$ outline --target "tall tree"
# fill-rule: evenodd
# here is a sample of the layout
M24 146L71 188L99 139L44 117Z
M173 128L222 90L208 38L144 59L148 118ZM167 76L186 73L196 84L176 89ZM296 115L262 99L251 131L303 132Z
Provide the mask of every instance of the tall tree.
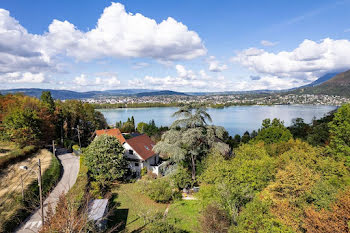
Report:
M171 127L171 129L162 135L162 140L155 145L154 150L157 153L168 156L175 161L179 163L182 163L190 168L193 181L196 181L196 165L207 153L212 148L220 149L223 153L227 153L229 149L228 145L222 142L226 134L223 127L209 126L206 121L211 121L211 117L205 110L203 107L190 106L186 106L181 108L173 115L181 118L176 120L175 120Z
M41 95L40 99L48 109L51 112L49 113L53 113L55 110L55 104L54 100L51 95L51 92L49 91L43 91Z

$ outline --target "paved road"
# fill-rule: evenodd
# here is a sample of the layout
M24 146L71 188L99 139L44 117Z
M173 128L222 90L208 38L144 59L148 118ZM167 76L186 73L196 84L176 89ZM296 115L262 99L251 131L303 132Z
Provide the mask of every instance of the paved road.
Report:
M65 153L57 156L60 160L63 167L63 174L61 179L57 185L44 202L44 216L47 211L49 202L53 209L55 209L59 196L62 192L67 193L68 191L74 184L78 175L79 169L80 168L79 157L76 156L70 153ZM35 213L26 220L16 232L23 233L38 232L42 225L40 209L38 209Z

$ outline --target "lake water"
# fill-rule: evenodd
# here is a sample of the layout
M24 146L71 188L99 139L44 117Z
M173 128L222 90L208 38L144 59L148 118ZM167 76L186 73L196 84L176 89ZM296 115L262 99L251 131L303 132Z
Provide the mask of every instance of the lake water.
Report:
M225 127L230 135L241 134L248 130L250 132L261 127L262 121L267 118L278 118L284 121L286 126L289 126L294 118L300 117L304 119L306 123L310 123L315 116L318 119L336 108L335 106L307 105L276 105L272 106L234 106L221 109L208 108L208 112L211 116L213 120L212 124ZM108 123L113 125L118 121L125 122L129 117L134 116L136 125L137 123L142 121L148 123L153 118L157 126L170 126L175 119L170 116L179 108L173 107L160 107L158 108L141 108L107 109L102 109L98 110L106 117Z

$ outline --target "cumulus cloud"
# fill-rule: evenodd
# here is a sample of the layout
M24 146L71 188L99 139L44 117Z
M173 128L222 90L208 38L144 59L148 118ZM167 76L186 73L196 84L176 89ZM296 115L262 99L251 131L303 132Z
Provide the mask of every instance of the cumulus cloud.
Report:
M44 35L46 39L46 46L49 51L53 53L64 53L77 59L86 61L98 58L107 57L148 57L163 60L192 59L196 57L204 55L206 51L201 39L197 33L188 29L187 26L170 17L159 23L138 13L134 14L126 12L124 5L117 3L112 3L112 5L106 8L99 19L95 28L87 32L83 32L78 29L70 22L55 20L50 24L48 33Z
M318 42L310 40L305 40L295 49L291 51L282 51L278 53L274 53L268 52L262 49L251 48L238 52L235 57L231 60L240 64L259 74L267 75L282 78L294 78L311 81L328 72L340 71L350 68L350 40L335 40L327 38Z
M263 40L259 43L262 43L260 44L267 47L271 46L274 46L278 44L278 42L272 42L267 40Z
M87 77L85 74L81 74L78 76L74 78L73 83L79 86L92 86L96 87L100 89L108 89L118 87L121 83L116 74L112 72L102 72L94 74L99 76L98 77L92 78Z
M209 71L214 72L221 72L227 69L227 65L225 64L220 65L219 60L218 62L214 56L210 56L208 61L209 67Z
M14 18L10 14L10 12L4 9L0 9L0 73L4 74L17 72L37 74L48 72L57 72L59 68L58 60L62 55L74 58L79 61L89 61L108 57L119 58L153 58L159 61L167 62L180 59L192 59L206 54L206 49L200 37L195 31L189 30L187 26L170 17L158 23L154 19L148 18L138 13L134 14L126 12L124 5L117 3L113 3L108 7L106 7L98 20L95 28L86 32L80 30L71 22L54 19L44 34L31 34ZM118 85L118 79L111 78L108 83L111 85ZM83 84L83 77L79 77L76 82Z
M156 77L146 75L143 79L139 79L129 80L129 85L134 87L145 88L176 90L180 91L199 90L203 91L208 90L223 89L226 87L226 83L222 82L222 77L211 77L203 70L196 72L192 71L194 70L187 69L182 65L179 64L175 66L176 72L176 76Z
M9 75L17 73L23 76L23 81L42 80L33 77L44 71L53 69L53 65L48 55L42 50L41 37L39 36L28 33L26 29L20 25L18 21L11 17L9 11L0 8L0 73ZM33 78L30 78L30 74L32 74ZM10 78L9 81L13 81Z
M45 77L43 73L39 73L23 72L13 72L9 73L5 73L1 75L0 76L0 81L4 83L42 83L45 81Z

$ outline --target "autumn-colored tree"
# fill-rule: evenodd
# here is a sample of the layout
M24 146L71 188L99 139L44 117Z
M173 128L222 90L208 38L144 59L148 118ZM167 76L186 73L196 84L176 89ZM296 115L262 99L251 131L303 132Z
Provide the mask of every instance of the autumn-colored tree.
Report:
M336 202L331 206L330 210L323 209L319 211L312 207L308 208L305 212L306 218L305 216L305 221L303 226L307 232L314 233L323 233L327 232L338 233L343 233L350 232L350 190L345 191L347 192L342 193Z

